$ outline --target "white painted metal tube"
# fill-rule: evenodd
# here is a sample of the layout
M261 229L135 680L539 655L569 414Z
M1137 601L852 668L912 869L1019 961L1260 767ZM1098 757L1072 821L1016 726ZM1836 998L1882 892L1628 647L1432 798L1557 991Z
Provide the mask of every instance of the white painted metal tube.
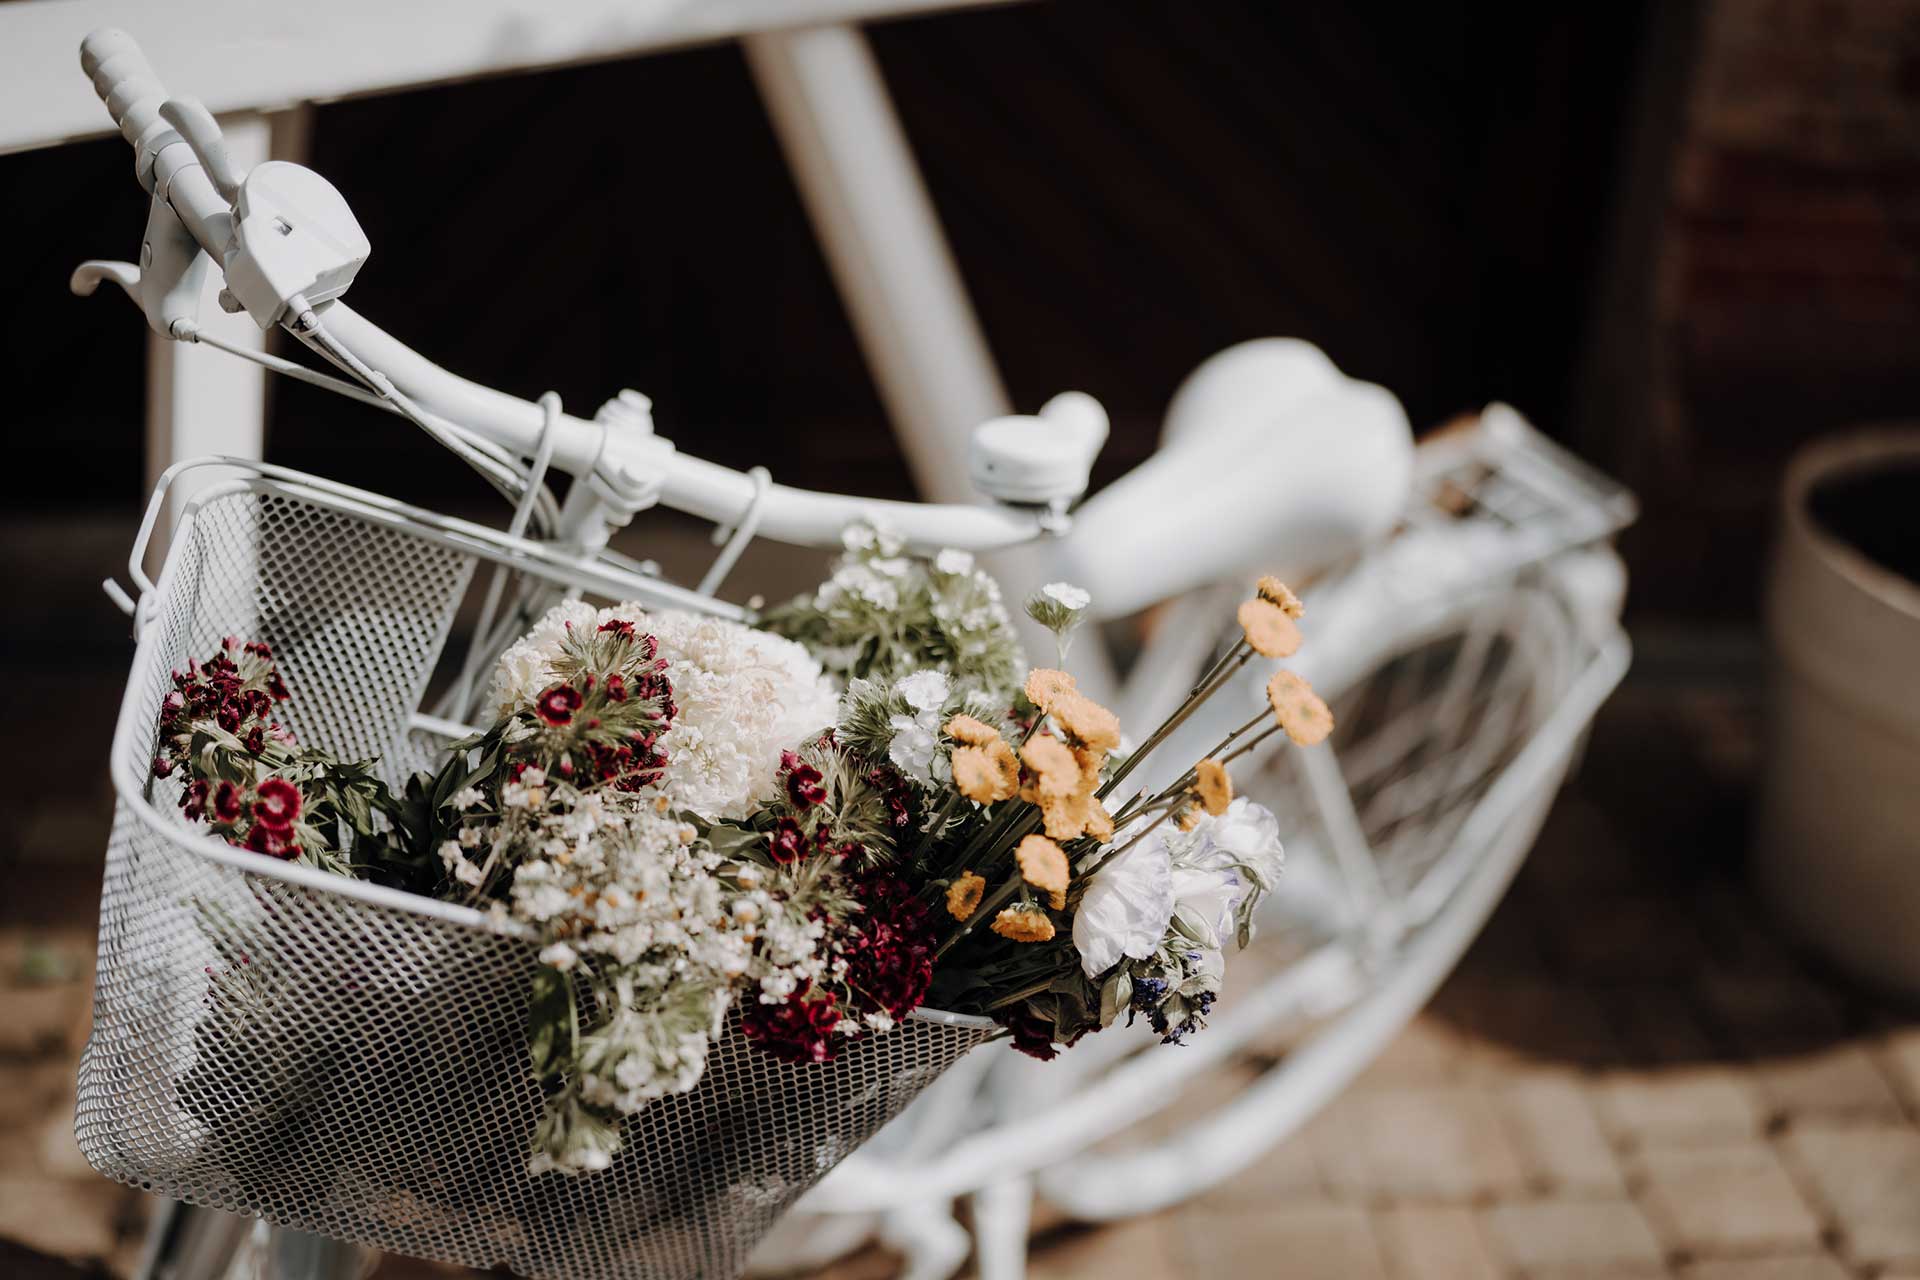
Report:
M766 490L758 536L798 545L835 546L845 525L863 517L890 526L918 548L958 547L980 552L1030 541L1042 533L1037 514L1012 508L911 503L820 493L774 484ZM441 368L338 301L323 308L322 318L333 337L428 410L468 428L524 457L537 450L544 419L538 406L455 375ZM603 468L633 467L636 482L652 476L659 479L661 503L721 523L731 523L755 499L755 481L746 474L671 450L665 441L649 435L617 433L594 422L563 414L554 438L553 467L579 476Z
M747 36L741 45L823 247L921 494L939 502L971 499L967 443L975 425L1013 412L873 55L863 35L851 26L831 25Z

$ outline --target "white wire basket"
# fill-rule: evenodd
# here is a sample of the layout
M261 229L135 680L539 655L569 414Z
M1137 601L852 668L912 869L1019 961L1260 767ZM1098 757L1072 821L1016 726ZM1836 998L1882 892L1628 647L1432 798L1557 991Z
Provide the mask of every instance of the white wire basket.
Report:
M212 487L188 509L161 574L136 607L139 642L112 752L117 805L103 888L93 1028L80 1068L77 1129L80 1148L102 1174L149 1191L384 1250L534 1277L668 1279L737 1275L757 1241L790 1204L994 1029L989 1021L922 1011L892 1034L856 1042L823 1067L790 1067L757 1051L731 1026L693 1092L656 1102L624 1124L625 1147L605 1172L528 1175L525 1161L541 1102L526 1050L526 998L537 961L527 934L473 910L300 868L234 849L178 816L177 783L152 779L156 716L175 669L214 651L227 634L269 642L294 694L285 719L298 735L350 759L378 755L389 783L400 783L434 743L416 713L476 567L497 563L562 584L606 583L607 570L562 559L536 545L275 468L252 466L243 478Z

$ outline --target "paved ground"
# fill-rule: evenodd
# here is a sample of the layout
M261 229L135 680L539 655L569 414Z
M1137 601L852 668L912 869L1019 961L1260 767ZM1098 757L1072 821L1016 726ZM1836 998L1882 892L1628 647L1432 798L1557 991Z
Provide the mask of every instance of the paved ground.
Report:
M1671 1277L1696 1280L1920 1280L1920 1015L1831 978L1780 939L1742 888L1740 868L1756 715L1751 647L1655 643L1600 722L1580 777L1563 797L1513 894L1432 1006L1334 1107L1246 1175L1170 1214L1094 1230L1041 1214L1032 1251L1034 1276L1124 1279L1188 1275L1403 1280ZM125 1274L145 1216L141 1198L93 1177L72 1146L73 1065L86 1028L93 900L105 818L104 770L91 758L39 785L29 761L10 762L9 806L26 801L0 902L0 1276ZM62 684L62 714L106 724L118 689L75 677ZM835 1267L834 1280L882 1280L897 1261L874 1250ZM388 1280L455 1273L392 1259L379 1273Z

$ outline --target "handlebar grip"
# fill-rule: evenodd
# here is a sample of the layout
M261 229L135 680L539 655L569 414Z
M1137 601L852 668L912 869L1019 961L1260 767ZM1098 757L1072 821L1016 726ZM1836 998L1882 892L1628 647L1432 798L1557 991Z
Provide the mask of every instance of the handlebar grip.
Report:
M159 111L167 96L136 41L124 31L105 27L86 36L81 45L81 64L114 122L128 142L138 146L144 136L157 125L166 128Z

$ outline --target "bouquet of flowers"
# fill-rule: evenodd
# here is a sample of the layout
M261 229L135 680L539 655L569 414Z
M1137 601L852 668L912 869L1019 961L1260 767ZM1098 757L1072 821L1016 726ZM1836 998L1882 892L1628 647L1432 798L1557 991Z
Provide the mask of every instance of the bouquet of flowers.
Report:
M289 694L266 646L234 640L180 674L162 709L156 776L179 775L181 810L239 848L480 907L537 933L540 962L528 995L528 1062L546 1097L528 1168L573 1173L607 1168L620 1146L620 1119L700 1081L713 1044L734 1028L754 1047L803 1072L863 1038L886 1035L922 1004L997 1020L1014 1048L1043 1060L1125 1016L1175 1045L1204 1027L1234 947L1247 945L1260 899L1273 888L1283 858L1273 815L1235 792L1228 767L1276 734L1310 746L1332 731L1330 712L1298 675L1276 669L1266 686L1269 705L1161 788L1126 785L1169 735L1252 661L1287 658L1300 645L1301 602L1270 577L1239 608L1240 636L1168 719L1130 747L1115 716L1079 690L1065 660L1090 600L1069 584L1049 584L1025 608L1055 636L1057 666L1027 669L996 583L962 551L914 558L881 529L859 525L821 587L765 614L757 627L682 613L561 603L499 658L489 696L493 721L395 794L367 761L344 763L302 744L270 717Z

